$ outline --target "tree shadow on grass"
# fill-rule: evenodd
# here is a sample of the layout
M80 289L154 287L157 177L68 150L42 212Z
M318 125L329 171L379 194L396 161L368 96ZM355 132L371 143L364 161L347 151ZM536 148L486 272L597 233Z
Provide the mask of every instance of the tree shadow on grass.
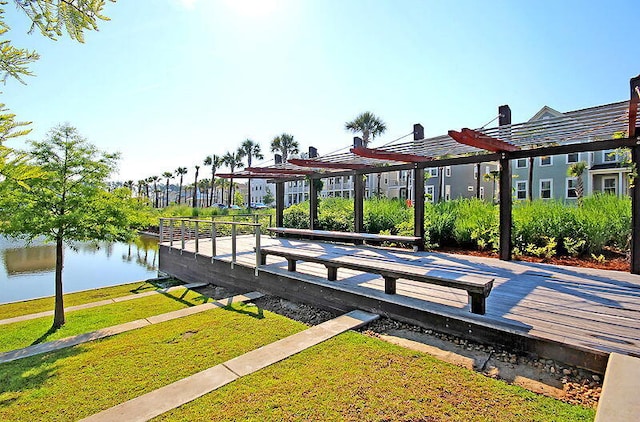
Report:
M47 341L48 337L57 332L61 327L57 327L51 326L47 331L31 343L30 346L33 346L41 343Z
M161 291L157 291L161 294L166 297L176 301L188 307L191 307L206 303L213 300L208 297L202 294L193 298L188 301L184 299L191 290L185 289L180 296L176 296L170 293L172 292Z
M59 360L74 356L84 352L83 347L70 347L51 353L29 357L11 362L4 363L0 365L0 408L6 407L10 406L13 402L19 399L19 395L29 391L41 388L48 380L56 375L59 365Z
M223 309L234 312L240 314L247 315L253 318L258 319L264 319L264 309L259 307L255 305L251 306L244 306L240 308L233 307L231 302L223 307Z

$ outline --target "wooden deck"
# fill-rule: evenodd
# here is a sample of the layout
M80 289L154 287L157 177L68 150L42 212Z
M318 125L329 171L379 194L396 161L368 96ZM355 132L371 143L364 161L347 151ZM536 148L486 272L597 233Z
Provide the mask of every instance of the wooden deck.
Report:
M326 268L319 264L299 262L296 273L288 272L285 258L271 257L255 277L254 236L238 236L237 261L231 270L231 238L219 238L217 242L217 256L211 260L211 240L199 240L199 254L194 254L194 241L187 242L184 253L161 244L160 270L187 281L208 281L217 284L254 289L258 286L271 293L315 303L321 306L343 311L356 308L379 313L444 332L448 332L486 343L498 342L549 358L603 372L610 351L640 357L640 276L622 272L558 266L439 253L401 251L393 249L354 246L262 236L261 245L278 245L316 250L319 255L324 253L375 256L381 263L399 261L421 265L435 275L445 276L451 271L495 277L494 287L487 300L485 316L469 313L466 292L459 290L400 279L397 284L397 295L385 295L383 277L341 268L336 282L326 280Z

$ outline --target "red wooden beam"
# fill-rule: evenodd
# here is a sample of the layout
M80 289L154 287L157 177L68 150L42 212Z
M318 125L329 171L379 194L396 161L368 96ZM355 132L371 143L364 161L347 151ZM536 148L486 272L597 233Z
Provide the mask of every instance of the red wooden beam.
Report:
M448 131L448 135L455 140L460 143L482 149L494 152L513 151L519 150L519 147L501 140L497 139L467 128L463 128L461 132L459 132L452 130Z
M351 169L355 170L368 168L372 167L365 164L353 163L326 162L317 160L301 159L289 159L288 163L303 167L316 168L344 169Z
M387 151L379 149L374 149L363 147L357 147L350 150L354 154L365 157L383 160L388 160L413 163L431 161L434 159L429 157L411 154L399 153Z
M277 179L281 178L292 179L292 174L272 173L248 173L250 174L244 173L216 173L216 177L228 179L232 178L237 179L270 179L268 178Z
M283 169L279 168L259 167L249 167L244 170L251 173L269 173L278 174L301 175L309 175L315 172L311 170L297 169Z

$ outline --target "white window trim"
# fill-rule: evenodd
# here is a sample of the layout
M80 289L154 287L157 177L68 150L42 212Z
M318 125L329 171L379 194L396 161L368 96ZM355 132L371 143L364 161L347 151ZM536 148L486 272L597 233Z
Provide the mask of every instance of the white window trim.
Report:
M572 164L580 162L580 153L574 153L577 154L577 160L574 162L569 161L569 155L572 155L570 154L566 154L566 164Z
M539 166L541 167L545 167L552 166L553 164L553 156L542 156L544 157L539 157ZM549 164L542 164L542 159L548 157L549 159Z
M518 169L527 168L528 166L528 159L524 158L522 159L516 159L516 166L514 166ZM524 166L520 166L519 163L522 160L524 160Z
M430 177L438 177L438 168L436 167L432 167L428 169L428 170Z
M602 162L605 163L615 163L619 161L619 156L615 153L612 158L608 159L609 158L609 154L611 154L615 152L615 150L603 150L602 153Z
M610 176L608 177L603 177L602 180L602 190L603 194L605 191L605 181L608 180L613 180L614 182L613 187L615 191L614 194L617 195L618 195L618 185L616 177Z
M569 196L569 182L572 180L577 182L578 178L576 177L567 177L565 180L565 199L568 199L573 200L577 199L577 189L575 188L573 189L576 189L576 196L574 197Z
M433 185L427 185L426 188L425 193L431 196L427 199L429 202L434 202L435 200L435 186Z
M479 195L480 199L484 199L485 195L484 187L481 186L480 188Z
M524 180L525 181L516 181L516 198L517 200L526 199L528 190L528 181ZM525 198L518 198L518 192L522 192L523 190L525 194ZM519 185L524 185L524 189L522 190L519 189Z
M539 198L542 199L546 200L547 199L553 199L553 179L540 179L539 184ZM542 193L542 186L543 182L549 182L550 186L550 194L549 198L543 198Z
M451 166L446 166L445 169L445 176L447 177L451 177Z

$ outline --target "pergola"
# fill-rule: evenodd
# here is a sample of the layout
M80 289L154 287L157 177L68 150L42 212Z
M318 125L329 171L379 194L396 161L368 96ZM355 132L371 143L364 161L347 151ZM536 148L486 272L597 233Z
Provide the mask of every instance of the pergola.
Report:
M291 159L284 164L276 158L276 164L268 167L253 167L231 174L219 174L218 177L267 179L276 184L276 226L282 226L284 205L284 183L309 177L310 219L309 225L311 229L317 228L318 190L313 180L338 176L353 176L355 221L354 231L363 232L364 175L403 170L413 170L414 214L414 235L424 239L424 173L426 168L493 162L499 162L500 260L511 260L512 202L510 161L516 159L623 148L630 148L632 165L640 169L640 123L638 113L640 101L640 75L630 80L630 100L566 113L560 117L515 124L511 124L511 109L506 105L499 107L499 126L491 128L452 130L445 135L424 139L422 126L417 123L411 133L397 141L379 148L364 148L359 138L354 138L354 147L348 152L316 157L314 147L308 159ZM640 274L640 188L631 188L632 209L631 270L633 274ZM412 135L412 140L397 142Z

